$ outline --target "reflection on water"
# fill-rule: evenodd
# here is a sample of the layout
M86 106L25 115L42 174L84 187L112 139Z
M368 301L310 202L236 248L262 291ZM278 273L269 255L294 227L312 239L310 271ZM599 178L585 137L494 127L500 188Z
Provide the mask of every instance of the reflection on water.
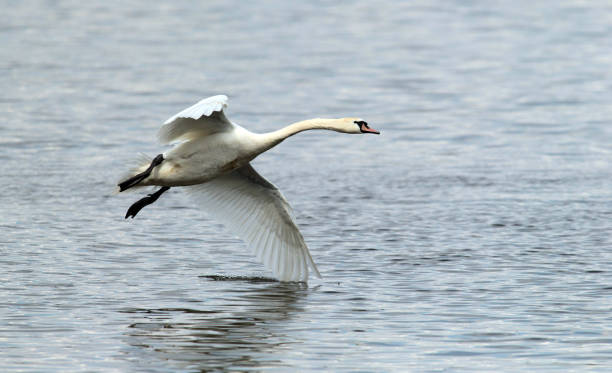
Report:
M243 367L282 366L283 362L279 360L261 358L269 355L289 344L296 343L294 339L285 338L284 328L292 316L303 311L298 302L308 295L309 290L307 285L299 283L276 283L263 282L261 277L241 281L231 278L213 295L217 297L211 303L210 294L206 295L207 301L205 306L191 308L170 308L150 309L132 308L119 311L133 316L134 321L126 332L126 344L137 348L127 353L127 358L139 364L144 364L148 361L155 361L154 366L159 366L159 361L167 361L184 369L195 369L205 371L230 367Z

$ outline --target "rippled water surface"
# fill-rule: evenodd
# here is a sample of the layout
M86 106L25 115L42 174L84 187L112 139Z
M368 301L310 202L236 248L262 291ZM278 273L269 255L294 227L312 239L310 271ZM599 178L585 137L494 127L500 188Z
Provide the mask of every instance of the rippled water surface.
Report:
M4 1L0 30L0 172L3 181L0 196L0 370L53 372L340 371L480 371L485 372L612 371L612 151L612 76L612 9L608 1L466 2L431 1L293 2L153 2ZM166 118L203 97L222 93L231 97L227 116L249 129L264 132L305 118L359 116L383 132L381 136L353 136L321 131L299 134L255 160L254 166L281 189L294 208L298 222L324 278L304 284L276 283L241 243L175 188L133 220L123 220L124 213L140 194L110 195L115 181L140 151L154 156L165 149L155 143L155 131Z

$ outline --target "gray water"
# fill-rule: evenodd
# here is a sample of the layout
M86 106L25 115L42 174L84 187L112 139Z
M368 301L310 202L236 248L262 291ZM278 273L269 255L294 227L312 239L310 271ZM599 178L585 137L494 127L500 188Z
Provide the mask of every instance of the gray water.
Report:
M406 2L380 0L355 2L233 2L37 1L3 1L0 25L0 172L3 181L0 196L0 370L50 372L344 371L383 372L487 372L612 371L612 125L612 7L608 1ZM255 280L271 277L240 242L196 206L176 187L132 221L122 217L140 194L111 195L115 182L140 151L154 156L165 149L154 140L156 131L166 117L214 93L230 96L229 118L254 131L268 131L305 118L359 116L383 133L379 136L355 136L317 131L298 135L258 158L253 165L285 193L323 277L304 285Z

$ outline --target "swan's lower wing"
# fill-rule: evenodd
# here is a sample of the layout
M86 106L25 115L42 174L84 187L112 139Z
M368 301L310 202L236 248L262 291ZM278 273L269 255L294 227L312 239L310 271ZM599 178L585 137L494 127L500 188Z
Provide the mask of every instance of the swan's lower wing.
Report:
M224 95L219 95L204 99L168 119L158 132L158 138L161 144L166 144L178 141L189 140L197 137L206 136L215 133L229 130L234 126L226 117L223 111L227 104L228 98Z
M203 184L186 187L208 213L218 219L247 243L260 261L282 281L307 281L310 266L317 277L321 277L311 256L302 236L293 219L290 206L279 190L260 175L248 164L242 168Z

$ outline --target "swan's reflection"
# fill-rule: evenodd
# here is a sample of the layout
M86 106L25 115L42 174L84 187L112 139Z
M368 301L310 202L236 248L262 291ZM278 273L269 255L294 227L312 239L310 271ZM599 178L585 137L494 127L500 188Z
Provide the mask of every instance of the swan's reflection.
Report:
M185 369L205 371L228 368L250 368L268 366L284 366L276 351L282 346L296 342L288 336L291 332L287 322L294 314L301 311L299 300L307 296L308 288L305 284L255 281L215 281L213 293L206 293L206 302L198 304L198 308L128 309L121 312L137 314L138 321L129 326L126 343L139 349L131 349L128 359L141 364L145 361L152 365L159 365L160 360Z

